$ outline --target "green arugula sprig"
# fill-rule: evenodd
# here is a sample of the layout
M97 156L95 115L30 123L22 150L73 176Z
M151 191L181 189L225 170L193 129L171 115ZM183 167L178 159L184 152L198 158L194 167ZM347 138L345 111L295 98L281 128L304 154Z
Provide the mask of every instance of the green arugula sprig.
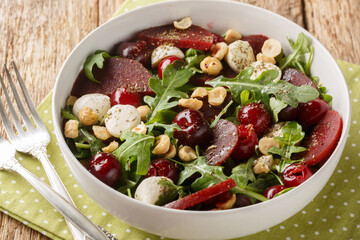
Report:
M185 68L190 70L194 72L195 73L203 73L203 72L200 68L200 64L201 62L206 56L202 51L190 48L190 49L187 50L185 54L185 60L186 64Z
M236 77L232 79L221 76L206 82L205 84L215 87L224 86L229 88L234 100L240 104L240 95L243 90L251 91L254 95L255 99L260 100L267 106L270 107L270 98L273 96L279 101L294 108L298 106L298 103L305 103L318 97L319 96L319 92L311 86L303 85L298 87L288 82L281 80L273 82L279 73L277 70L269 70L262 73L256 80L251 80L250 78L253 72L253 68L249 67L239 73Z
M87 128L81 124L79 120L72 114L72 108L73 107L69 106L66 108L61 109L62 115L64 119L73 120L75 120L79 122L79 136L75 139L71 141L71 139L68 139L68 145L72 147L70 148L76 157L80 158L84 158L89 156L88 151L90 148L91 155L95 155L96 153L101 151L101 149L106 146L105 145L102 141L98 139L91 134L89 132Z
M93 66L96 64L98 68L102 69L105 59L112 57L105 51L103 50L97 50L94 54L87 57L83 65L85 74L89 80L100 84L101 82L95 79L92 72Z
M165 69L163 73L163 79L161 80L157 78L152 77L149 81L149 85L151 89L155 92L156 96L155 97L147 96L144 97L144 101L150 106L151 112L148 118L148 122L152 122L152 121L161 111L168 110L178 105L178 99L183 98L187 98L188 96L185 92L178 90L178 88L185 85L193 74L193 72L187 69L183 68L183 63L180 61L176 61L172 64L169 64Z
M194 191L198 191L204 189L221 182L229 179L223 172L223 166L217 166L207 165L205 157L199 156L197 159L191 162L187 163L175 162L184 167L184 170L181 171L179 176L178 185L180 185L195 174L201 174L196 180L192 182L191 187ZM265 201L268 199L262 195L247 189L247 187L243 188L245 185L244 181L251 180L250 178L246 180L245 179L241 180L243 177L240 169L236 170L231 177L237 184L237 186L231 190L234 192L244 194L260 201Z
M284 57L279 60L279 66L282 71L287 67L294 68L300 71L304 74L309 76L309 71L312 60L314 48L311 44L309 40L305 35L304 33L299 33L297 39L295 43L290 39L288 39L290 45L293 50L294 51L290 54ZM305 54L306 54L309 53L309 56L307 61L305 61Z
M273 137L281 143L281 148L273 147L269 150L269 153L280 155L281 159L279 165L276 166L278 173L282 173L285 168L289 165L295 162L301 161L303 159L297 160L291 160L291 154L296 153L302 152L306 150L306 148L300 146L296 146L297 142L298 143L304 138L305 134L302 129L301 125L294 121L284 126L281 131L283 135L282 137Z
M136 174L139 175L146 175L148 170L149 165L151 160L151 147L154 145L155 137L151 135L138 134L129 130L126 130L121 135L121 140L126 142L122 143L119 148L115 150L112 154L118 159L123 167L128 171L130 170L131 163L136 160L137 161Z

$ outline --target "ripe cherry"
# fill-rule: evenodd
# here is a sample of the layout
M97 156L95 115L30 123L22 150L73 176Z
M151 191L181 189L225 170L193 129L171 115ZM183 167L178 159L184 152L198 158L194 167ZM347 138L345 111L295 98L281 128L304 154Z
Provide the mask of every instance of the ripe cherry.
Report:
M311 168L303 164L294 163L294 164L289 165L284 171L282 175L282 179L286 187L294 187L299 185L305 181L313 175Z
M210 128L208 122L204 119L202 114L198 111L190 109L185 109L176 115L173 121L175 123L182 129L174 131L174 137L179 140L179 144L194 147L197 145L202 146L206 145L210 141L211 133Z
M111 105L113 106L118 104L127 105L131 105L135 107L138 107L142 105L141 97L136 93L128 92L125 87L120 87L116 89L115 89L111 95L110 99L111 101Z
M97 152L91 159L87 168L89 172L93 174L98 179L106 184L111 187L116 187L117 184L120 180L122 174L120 162L115 158L115 156L110 153L101 152Z
M135 42L123 42L119 45L117 49L116 54L121 57L133 59L138 61L144 65L144 66L148 66L150 65L151 51L147 44L147 42L143 40L139 40Z
M250 205L252 205L252 201L251 200L248 196L241 194L236 194L236 201L233 207L236 208L244 207Z
M275 185L273 186L272 186L266 189L263 195L267 198L270 199L271 199L278 193L287 188L286 186L282 185Z
M175 183L177 182L179 175L179 171L177 167L173 162L169 160L164 158L160 158L155 160L150 163L148 171L146 177L157 176L162 176L166 177L170 179Z
M271 117L269 113L265 108L264 104L258 103L250 103L248 104L243 106L240 110L238 114L239 123L244 125L251 124L254 126L255 131L258 135L262 135L266 129L270 126L271 122Z
M298 119L300 123L301 124L306 127L308 127L314 125L321 120L327 111L330 110L330 105L329 107L328 103L323 100L319 99L315 99L307 103L303 104L300 106Z
M168 65L171 64L177 60L180 60L184 62L182 59L175 56L170 56L165 58L159 63L158 68L158 72L159 78L161 78L162 80L163 72Z
M254 128L252 124L244 125L239 124L237 127L239 138L237 145L233 151L231 155L231 157L235 160L241 161L242 160L246 160L250 158L255 152L255 147L258 143L258 140L257 135Z

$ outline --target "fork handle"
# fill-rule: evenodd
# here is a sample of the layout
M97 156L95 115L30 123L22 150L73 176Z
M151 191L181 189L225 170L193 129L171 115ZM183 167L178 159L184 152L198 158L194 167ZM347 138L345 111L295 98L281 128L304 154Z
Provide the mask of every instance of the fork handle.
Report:
M50 183L53 189L57 192L63 197L70 203L74 206L76 207L76 206L65 187L62 182L60 178L56 172L47 155L47 151L45 147L41 147L36 149L35 149L30 153L34 156L40 161L46 173ZM84 240L85 238L84 234L81 232L75 227L70 223L66 222L75 240Z
M23 167L19 164L14 170L18 173L32 185L46 199L69 221L75 226L79 229L87 233L90 238L98 240L106 240L108 239L100 229L98 228L84 215L75 207L72 205L60 195L30 172Z

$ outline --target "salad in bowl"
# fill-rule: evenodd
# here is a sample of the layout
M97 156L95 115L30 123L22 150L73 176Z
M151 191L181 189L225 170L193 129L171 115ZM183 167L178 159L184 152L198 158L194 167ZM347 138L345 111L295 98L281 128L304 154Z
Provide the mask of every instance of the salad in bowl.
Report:
M349 125L349 105L345 82L334 60L318 41L302 28L275 14L249 5L223 1L171 1L138 9L111 20L91 33L71 53L60 72L53 97L53 115L55 130L61 150L74 177L89 196L112 214L142 230L167 237L193 239L221 239L238 237L261 231L290 217L312 200L325 184L336 166L344 146ZM130 21L138 23L129 28Z
M224 29L223 35L216 34L192 23L191 17L186 17L178 21L140 31L135 38L118 44L113 52L98 50L84 60L84 67L77 77L62 114L65 120L64 133L67 144L77 158L82 161L89 172L109 186L137 200L170 208L196 210L223 210L251 205L280 195L301 184L313 175L326 161L336 147L342 132L342 120L337 110L331 110L332 97L326 94L326 89L315 76L311 76L310 69L314 49L305 35L301 32L295 41L288 40L294 52L284 55L280 41L260 34L242 35L237 29Z

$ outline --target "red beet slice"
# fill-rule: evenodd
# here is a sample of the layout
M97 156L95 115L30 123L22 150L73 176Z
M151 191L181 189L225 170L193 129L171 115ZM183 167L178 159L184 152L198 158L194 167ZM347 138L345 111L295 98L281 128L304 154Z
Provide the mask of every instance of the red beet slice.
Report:
M156 46L167 44L173 45L179 48L194 48L200 50L208 50L213 43L214 38L212 33L205 29L201 27L194 25L184 30L176 29L172 24L166 25L150 28L142 32L138 35L140 39L146 40L149 44Z
M249 36L245 36L240 40L244 41L248 41L252 48L255 56L262 51L261 50L261 49L264 43L268 38L267 36L263 35L247 35Z
M102 83L100 84L93 82L88 79L83 71L80 72L72 88L71 95L79 97L85 94L94 93L100 93L105 94L110 96L115 89L119 87L125 87L127 91L132 92L138 93L142 95L149 94L153 93L151 89L148 84L149 79L152 75L150 73L142 64L135 60L124 58L110 58L105 60L104 65L102 69L98 69L95 65L93 69L93 76Z
M214 136L213 140L209 146L205 151L204 155L209 165L217 166L223 164L228 158L231 154L235 148L238 142L239 136L238 138L238 133L236 125L229 121L224 119L220 119L216 125L213 130L213 136Z
M342 126L342 120L338 112L334 110L329 110L316 126L315 126L310 135L304 142L304 146L308 149L305 153L304 159L303 163L310 166L314 165L327 159L332 153L336 147L341 136Z
M317 89L317 88L313 81L308 77L299 71L295 69L291 68L288 68L284 70L283 76L283 80L291 83L296 86L308 85L313 87L313 88Z
M202 101L203 101L203 104L199 111L203 113L204 117L208 122L213 122L216 117L224 108L232 99L232 97L230 93L228 93L222 104L218 106L214 106L210 104L209 104L207 96L203 98L197 98Z
M214 44L221 42L225 42L225 39L220 35L216 33L213 33L213 39L214 37L213 41L213 45Z
M185 197L169 203L165 205L164 206L164 207L169 208L183 210L208 200L221 194L228 191L236 186L236 184L233 179L229 179L199 191Z

